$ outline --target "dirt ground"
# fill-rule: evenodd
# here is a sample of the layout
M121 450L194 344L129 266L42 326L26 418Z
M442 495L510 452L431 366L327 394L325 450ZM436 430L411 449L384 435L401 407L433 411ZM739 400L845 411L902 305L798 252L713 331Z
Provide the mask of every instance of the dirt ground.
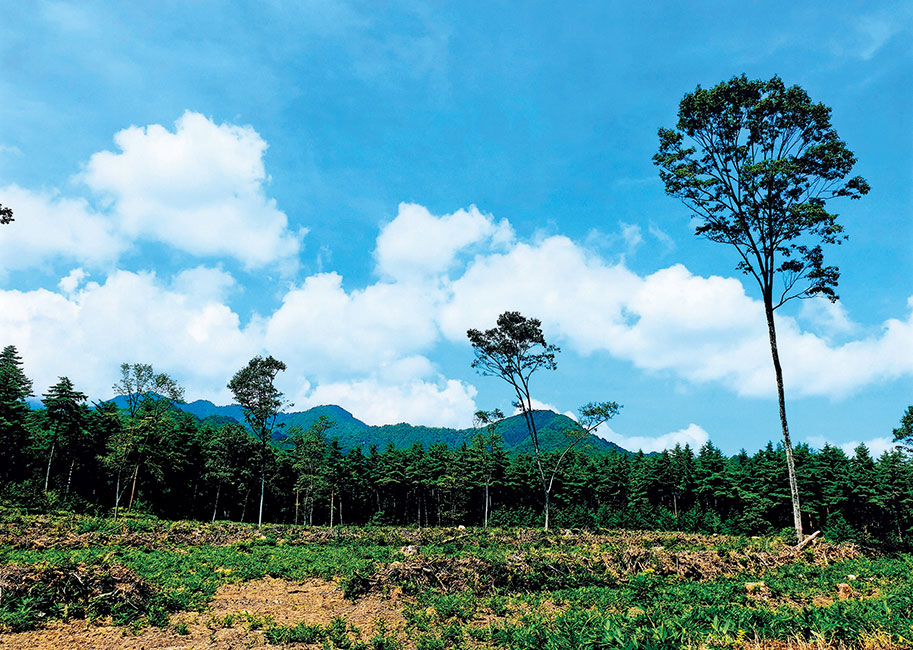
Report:
M341 617L361 631L363 640L370 639L377 630L377 620L383 620L388 633L396 636L407 649L412 647L405 635L400 593L394 590L386 596L368 595L353 602L343 598L341 591L335 583L315 579L299 582L267 578L246 583L226 585L219 589L209 609L204 612L180 612L171 616L171 625L163 628L145 628L135 633L128 629L114 626L108 621L89 621L53 622L40 629L27 632L0 635L0 650L230 650L252 648L305 648L310 646L298 644L279 646L269 644L259 628L275 624L291 627L299 623L327 625L334 617Z

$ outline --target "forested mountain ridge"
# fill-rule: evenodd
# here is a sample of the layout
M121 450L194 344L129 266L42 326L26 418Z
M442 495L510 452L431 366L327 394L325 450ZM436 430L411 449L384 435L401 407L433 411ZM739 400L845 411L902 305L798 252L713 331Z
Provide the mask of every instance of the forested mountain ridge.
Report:
M471 440L474 430L424 426L401 423L376 426L366 424L341 407L333 405L322 405L301 412L279 413L276 422L282 426L273 433L276 441L284 439L293 426L306 430L323 415L334 423L325 433L328 439L337 438L344 451L359 447L365 452L373 445L382 450L392 443L395 448L407 448L418 442L427 447L435 443L443 443L454 449ZM579 425L567 416L543 410L533 412L540 437L540 446L545 451L563 450L568 445L567 432L579 433ZM510 453L530 453L533 447L523 417L516 415L499 422L497 431L502 437L505 450ZM229 418L241 423L245 421L239 405L218 406L207 400L195 401L176 405L180 409L203 420L214 417ZM593 435L577 445L583 450L629 452L616 444Z

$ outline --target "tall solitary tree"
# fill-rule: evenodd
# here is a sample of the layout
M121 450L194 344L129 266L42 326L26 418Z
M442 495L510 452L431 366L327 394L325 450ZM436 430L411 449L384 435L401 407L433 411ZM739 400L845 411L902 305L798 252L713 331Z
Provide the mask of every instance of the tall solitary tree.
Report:
M681 99L676 128L659 128L659 151L653 158L668 194L680 199L698 221L695 235L735 248L738 269L755 280L761 291L776 382L796 536L800 543L803 539L802 519L793 455L786 414L782 369L778 350L774 311L792 299L822 296L837 301L838 267L825 265L822 245L839 243L846 238L835 214L828 211L827 200L840 197L859 198L870 190L867 182L858 176L847 179L857 159L831 126L829 107L813 102L799 86L786 87L777 75L768 81L748 79L743 75L708 89L698 88Z
M274 384L275 379L279 372L286 369L286 364L270 356L264 358L258 355L249 361L248 365L237 372L227 385L243 410L246 423L259 441L260 453L261 495L259 509L258 526L262 525L263 508L265 492L265 482L267 461L278 414L289 404Z

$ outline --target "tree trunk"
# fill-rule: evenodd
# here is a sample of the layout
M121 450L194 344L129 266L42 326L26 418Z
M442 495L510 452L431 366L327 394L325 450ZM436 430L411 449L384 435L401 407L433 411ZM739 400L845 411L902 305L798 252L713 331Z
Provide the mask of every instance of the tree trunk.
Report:
M49 479L51 464L54 453L56 443L52 441L52 445L50 450L48 463L46 473L46 478L44 488L45 493L48 491Z
M258 527L262 526L263 507L264 503L265 487L265 465L261 474L261 495L259 507L258 523Z
M75 458L72 458L68 473L68 475L65 492L65 496L68 496L70 490L72 477L75 464Z
M549 500L550 495L548 490L544 488L544 530L547 531L549 530Z
M329 526L331 529L334 525L335 503L335 488L332 488L331 490L330 509L330 513Z
M765 313L767 320L771 352L776 378L779 407L779 412L786 455L789 484L792 503L794 526L798 544L802 544L804 537L798 488L793 453L786 414L783 375L778 352L772 300L771 296L765 295Z
M119 466L117 474L115 493L114 518L116 520L118 516L120 498L121 494L120 488L122 467L121 469Z
M297 525L298 523L299 508L300 502L300 489L296 488L295 493L295 503L294 520L294 524Z
M486 528L488 527L489 505L489 485L487 481L485 484L484 507L484 516L483 527Z
M240 522L243 523L245 519L246 514L246 510L249 497L250 489L250 485L248 484L244 499L241 516Z
M218 483L214 506L212 518L212 522L214 522L217 514L218 505L220 493L221 486L221 482Z
M132 505L134 500L138 475L139 463L137 463L132 483L131 492L130 498L128 506L128 512L132 511Z

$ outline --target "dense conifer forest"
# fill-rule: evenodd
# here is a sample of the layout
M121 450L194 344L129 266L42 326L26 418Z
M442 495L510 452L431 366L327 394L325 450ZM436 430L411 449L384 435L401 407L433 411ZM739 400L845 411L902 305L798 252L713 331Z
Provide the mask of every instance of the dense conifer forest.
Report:
M32 388L15 347L7 346L0 356L0 436L4 451L0 474L2 502L6 508L39 512L65 510L101 516L130 510L169 519L256 521L260 483L257 441L242 421L214 413L200 418L165 398L136 401L131 408L124 399L91 404L66 377L41 396L43 407L28 406ZM307 525L378 524L423 526L462 525L533 526L542 524L538 486L531 454L505 446L502 430L517 438L510 418L451 437L450 443L397 442L396 434L416 436L413 426L381 427L387 437L386 445L343 446L326 414L277 429L266 453L264 521ZM558 473L552 513L557 526L568 528L627 528L750 535L767 534L789 528L791 514L784 451L778 444L729 457L709 442L697 450L686 446L649 455L583 444L570 452ZM901 448L875 457L862 445L851 456L833 445L817 450L799 444L795 454L806 526L836 540L852 540L864 544L907 547L913 532L913 463ZM561 447L555 444L545 457L553 463ZM345 414L341 409L325 409L319 413Z

